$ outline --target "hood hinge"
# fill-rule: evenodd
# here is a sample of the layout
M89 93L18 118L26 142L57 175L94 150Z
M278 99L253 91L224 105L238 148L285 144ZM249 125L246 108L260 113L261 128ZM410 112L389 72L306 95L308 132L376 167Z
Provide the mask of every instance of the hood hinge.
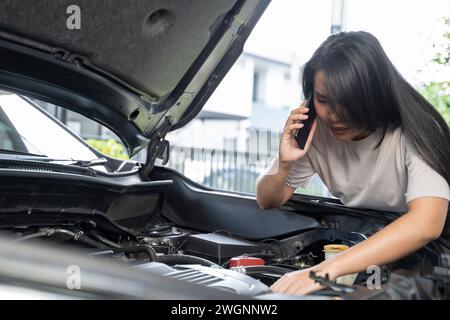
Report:
M173 124L171 117L165 116L163 124L154 134L151 138L150 143L147 149L147 153L146 162L143 168L143 173L148 177L153 169L156 158L163 159L163 166L168 162L170 150L169 141L165 140L165 136L170 130Z

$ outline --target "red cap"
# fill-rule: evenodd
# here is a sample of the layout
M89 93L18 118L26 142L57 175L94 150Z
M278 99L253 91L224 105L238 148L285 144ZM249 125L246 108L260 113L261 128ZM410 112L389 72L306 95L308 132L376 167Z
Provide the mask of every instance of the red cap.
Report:
M263 259L259 258L244 256L237 256L239 257L234 257L230 260L229 265L230 268L242 266L261 266L265 264L265 262Z

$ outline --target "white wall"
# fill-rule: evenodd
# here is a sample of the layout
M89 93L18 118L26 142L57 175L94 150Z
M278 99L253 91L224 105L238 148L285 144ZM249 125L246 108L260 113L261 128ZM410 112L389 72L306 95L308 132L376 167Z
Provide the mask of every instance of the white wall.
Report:
M266 65L267 71L266 70L265 85L264 89L265 91L265 104L270 107L277 109L284 107L290 104L290 85L291 78L290 69L283 66L268 64L270 65ZM289 75L289 79L284 78L286 73Z
M247 117L251 115L252 97L253 67L253 61L241 56L236 62L234 66L230 69L226 76L219 85L203 108L203 110L210 111L233 114Z

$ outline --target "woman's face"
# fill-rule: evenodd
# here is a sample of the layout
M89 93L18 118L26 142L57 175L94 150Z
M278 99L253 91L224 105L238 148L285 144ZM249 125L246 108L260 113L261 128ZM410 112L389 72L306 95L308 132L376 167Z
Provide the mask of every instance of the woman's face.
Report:
M333 136L337 139L342 141L355 140L360 140L370 135L370 131L352 128L352 127L343 121L339 120L336 114L332 113L328 105L325 74L321 71L317 71L314 80L314 104L317 115L321 121L323 123L327 126Z

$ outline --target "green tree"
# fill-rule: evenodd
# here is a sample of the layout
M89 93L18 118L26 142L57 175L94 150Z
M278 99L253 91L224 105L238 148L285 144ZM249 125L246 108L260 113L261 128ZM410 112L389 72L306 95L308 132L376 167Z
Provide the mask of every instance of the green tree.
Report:
M87 139L86 142L97 150L104 154L115 158L122 159L126 160L129 159L128 155L123 145L122 144L117 142L113 139L105 140L91 139Z
M439 111L450 126L450 81L446 81L438 82L431 82L427 83L419 89L422 95ZM444 67L445 68L449 68L450 54L450 18L445 18L444 21L446 25L446 30L443 36L443 45L437 48L438 51L434 57L433 62Z

